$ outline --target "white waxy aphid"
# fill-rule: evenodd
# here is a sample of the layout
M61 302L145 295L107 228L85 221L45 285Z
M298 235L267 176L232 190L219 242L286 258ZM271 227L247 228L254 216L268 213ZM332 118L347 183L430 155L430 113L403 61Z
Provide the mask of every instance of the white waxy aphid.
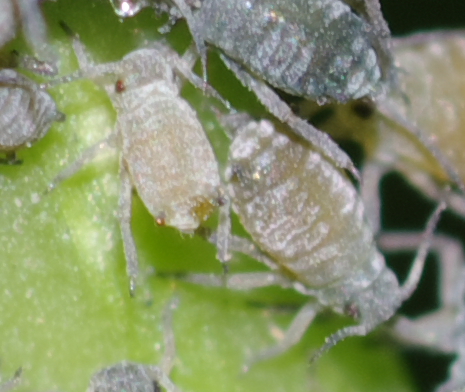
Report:
M40 8L41 0L0 0L0 48L2 47L16 36L18 29L22 29L26 39L37 57L50 60L56 57L50 47L47 35L47 27Z
M21 381L21 376L22 370L20 367L15 373L13 377L10 380L3 382L0 383L0 392L8 392L14 389L18 386Z
M13 69L2 69L0 72L0 152L5 153L7 157L0 162L13 163L17 163L16 156L16 151L24 147L29 147L36 141L42 138L47 133L54 122L64 120L64 115L59 111L55 102L48 92L37 83Z
M170 301L165 310L163 322L164 326L165 348L165 353L160 365L150 365L124 361L102 369L92 376L87 392L161 392L161 387L168 392L180 392L180 389L170 380L169 375L174 365L174 361L176 357L174 335L172 325L172 313L175 305L174 301Z
M232 118L237 128L231 146L227 171L228 189L233 209L252 239L253 245L243 238L233 237L229 248L256 257L270 267L273 271L264 273L250 273L226 276L229 288L244 289L273 285L291 287L314 298L301 309L282 341L275 347L264 352L255 359L265 359L281 353L297 343L318 312L328 307L339 313L351 315L358 320L358 325L346 327L327 338L325 343L314 359L346 337L367 334L377 326L391 317L415 288L421 275L429 243L444 203L440 204L428 223L425 236L406 282L400 286L395 275L386 265L383 257L376 247L371 228L366 219L362 200L347 175L307 143L297 140L283 126L278 130L267 120L256 122ZM220 285L222 280L202 275L193 275L187 280L210 285Z
M163 43L153 43L151 47L133 51L117 62L94 65L88 62L81 43L75 39L75 50L80 62L80 77L89 78L101 83L110 97L117 114L117 124L110 136L86 150L79 159L58 175L51 187L74 174L106 147L116 147L120 155L120 176L121 180L120 207L120 222L127 263L127 271L130 281L130 292L134 292L139 271L137 252L131 229L132 191L134 188L158 225L174 227L187 234L193 234L202 222L223 202L227 211L227 200L222 196L218 164L209 141L195 112L180 95L181 83L179 76L183 76L198 86L203 86L202 81L191 70L192 64ZM226 245L219 253L218 259L225 260Z
M351 139L360 143L365 150L366 158L362 171L364 200L375 231L380 227L379 218L380 202L378 185L381 177L388 171L397 170L426 195L436 200L441 197L443 185L452 181L460 186L465 183L465 163L463 151L465 147L465 75L463 71L465 64L465 31L453 31L415 35L394 41L394 55L400 69L399 78L402 93L399 97L393 93L385 97L384 101L370 106L363 102L354 102L344 105L330 107L333 112L324 122L318 122L317 125L338 139ZM462 192L448 194L448 206L465 218L465 198ZM301 113L305 116L310 112L315 113L315 103L305 103ZM389 111L384 110L387 105L400 114L402 118L390 116ZM422 134L417 134L423 141L414 135L420 129Z

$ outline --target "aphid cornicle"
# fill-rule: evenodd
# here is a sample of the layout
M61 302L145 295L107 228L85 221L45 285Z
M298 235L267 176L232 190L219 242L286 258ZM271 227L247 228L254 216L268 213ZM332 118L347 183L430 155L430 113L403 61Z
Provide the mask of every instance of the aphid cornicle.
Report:
M119 216L125 251L131 294L134 292L139 271L137 252L131 229L132 201L132 190L135 189L149 211L159 225L175 227L184 233L193 234L202 222L221 204L220 220L223 215L221 209L228 209L228 204L222 193L218 165L210 143L195 112L180 95L181 83L179 76L183 76L196 85L203 86L203 82L191 70L192 64L162 43L153 43L150 48L138 49L128 54L120 61L95 65L88 63L83 45L75 38L74 47L80 63L79 78L85 77L100 82L110 97L117 114L115 130L109 136L84 152L81 157L56 177L50 187L54 188L60 182L74 174L105 148L116 147L120 154L120 167L121 189L119 204L120 212ZM218 252L218 259L225 261L226 245ZM75 76L64 79L66 81L75 80Z
M250 252L254 244L262 254L259 260L270 266L273 272L227 275L228 287L238 289L277 285L293 288L316 299L303 306L283 340L275 347L261 354L257 359L265 359L283 352L299 340L318 312L327 306L337 312L351 315L358 319L358 325L346 327L327 338L326 343L315 358L344 338L355 335L366 335L378 325L391 317L405 299L409 297L420 279L431 235L445 203L440 204L428 223L424 241L420 247L406 282L401 287L395 275L386 265L383 257L376 248L371 228L365 218L363 202L346 174L309 145L290 135L288 130L281 126L278 132L272 123L266 120L255 122L237 117L225 121L238 128L233 137L226 174L231 205L253 241L253 245L243 238L233 237L229 249L256 256L257 252ZM223 279L204 275L193 275L186 280L209 285L220 285Z
M0 162L12 164L19 162L16 158L16 151L21 148L29 146L44 136L55 121L64 121L64 115L59 111L55 102L45 89L41 88L40 85L27 77L12 69L2 69L0 72L0 152L5 153L7 158L0 160Z
M349 139L357 141L363 146L366 156L364 165L362 169L363 185L362 191L370 219L375 230L380 227L379 220L380 201L378 185L381 177L388 171L396 170L428 196L438 200L443 185L448 182L465 183L464 141L465 133L465 77L463 71L465 64L465 35L463 31L450 31L416 35L395 40L393 45L396 62L403 71L399 73L399 82L403 95L399 96L393 93L385 97L384 101L374 105L358 101L343 105L333 105L322 110L331 110L332 114L324 121L320 121L316 124L337 139ZM465 216L465 199L462 193L452 193L448 194L448 205L461 216ZM301 105L301 114L305 117L317 116L321 109L314 103L308 102ZM422 143L414 135L414 127L422 129L423 138L434 143L437 154ZM382 110L386 104L396 109L410 124L405 124ZM445 166L440 164L437 159L440 154L447 159L452 170L444 170Z
M127 361L123 361L103 369L92 376L87 392L161 392L162 388L168 392L180 392L180 389L170 380L169 375L174 365L174 361L176 357L175 343L172 322L172 315L173 309L176 305L176 300L171 300L165 309L163 319L164 328L165 352L160 365L149 365L136 363Z

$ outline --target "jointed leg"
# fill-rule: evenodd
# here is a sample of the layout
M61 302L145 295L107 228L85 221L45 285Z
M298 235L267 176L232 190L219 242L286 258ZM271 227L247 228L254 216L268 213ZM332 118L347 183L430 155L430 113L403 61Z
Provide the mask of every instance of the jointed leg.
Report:
M51 191L55 189L58 185L78 172L81 168L94 160L100 153L106 149L110 148L114 148L114 143L117 135L115 131L105 139L95 144L84 151L80 157L57 175L48 186L47 191Z
M126 260L127 273L130 284L129 290L131 296L134 296L137 284L137 279L139 275L139 265L137 251L131 227L132 205L132 185L129 174L123 162L121 162L120 169L121 189L119 201L119 211L120 226L122 234L124 249Z

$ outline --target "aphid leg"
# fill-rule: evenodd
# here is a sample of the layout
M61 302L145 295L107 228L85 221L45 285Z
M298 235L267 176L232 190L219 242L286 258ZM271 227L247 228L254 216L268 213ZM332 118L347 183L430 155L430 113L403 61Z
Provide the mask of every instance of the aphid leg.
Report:
M229 110L231 110L231 106L229 102L224 99L215 89L204 80L203 80L196 74L192 70L196 60L198 58L198 54L193 51L190 47L183 55L180 60L178 57L171 59L173 68L177 70L181 75L197 88L201 90L206 94L218 100Z
M181 13L186 20L188 26L193 38L196 47L201 60L202 65L202 69L203 83L205 87L207 84L207 49L206 45L205 40L202 33L203 29L194 18L190 7L188 3L184 0L172 0L174 4L178 7Z
M171 299L165 307L163 314L163 328L165 348L165 352L160 366L147 366L147 370L153 379L169 392L181 392L168 377L173 367L176 356L175 342L172 319L173 311L178 307L178 300L176 297Z
M20 369L17 369L13 377L9 380L1 384L0 385L0 392L8 392L16 387L20 384L21 380L21 378L22 368L18 368Z
M173 327L173 313L177 308L179 301L177 297L173 297L168 303L165 307L163 314L163 328L165 348L165 352L160 367L165 374L170 374L173 367L176 355L175 342Z
M131 296L134 297L137 284L137 279L139 275L139 265L137 251L134 238L132 232L131 224L132 210L132 185L129 172L125 166L124 161L120 165L120 173L121 189L119 201L119 216L120 224L123 240L124 250L126 258L126 263L127 273L129 280L129 291Z
M227 271L227 263L231 258L230 249L229 244L231 236L231 228L230 205L230 201L229 197L225 196L220 196L221 200L221 205L219 209L218 229L216 235L217 259L222 263L225 274Z
M441 214L447 207L446 203L443 198L438 204L429 219L423 236L423 240L419 247L408 276L406 280L401 288L403 301L404 300L408 299L416 288L420 279L424 266L426 258L434 236L434 231L440 218Z
M289 106L283 101L279 97L274 91L263 82L256 79L252 76L237 63L223 54L220 55L226 65L236 76L241 82L245 86L255 94L260 102L264 105L266 109L281 121L288 124L293 130L298 135L309 142L317 148L327 157L333 161L337 166L347 170L359 181L360 176L358 171L349 157L328 135L317 129L293 113Z
M380 190L379 188L381 179L387 173L388 169L375 162L366 162L362 170L362 176L363 180L361 186L361 195L363 200L367 218L369 221L372 229L374 233L378 233L381 228L381 203Z
M303 306L294 318L290 326L283 337L276 346L271 347L255 355L248 361L244 367L245 372L249 370L251 366L261 361L270 359L282 354L298 343L302 338L317 314L321 310L319 304L312 301Z
M105 139L95 144L84 151L80 157L57 175L47 187L47 192L54 190L60 183L71 177L75 174L84 166L91 162L103 151L109 148L114 148L115 138L116 140L117 133L113 132L112 134Z
M152 365L147 365L146 368L152 379L158 383L160 385L168 392L181 392L181 390L170 380L169 376L160 369L160 367Z
M399 316L393 329L394 336L408 343L428 346L444 352L455 352L454 336L455 320L459 312L463 307L463 295L465 291L465 267L463 263L465 257L461 243L454 239L441 235L437 235L432 239L431 250L436 253L440 261L439 282L439 305L438 309L426 315L413 319ZM387 251L414 251L421 243L423 235L416 233L383 233L379 239L379 245Z
M239 236L231 235L229 239L228 247L230 251L239 252L249 256L254 259L262 263L268 267L272 270L277 270L278 268L277 264L271 259L261 252L259 248L251 241L245 238ZM208 241L218 247L218 235L216 231L208 237Z
M403 301L410 297L416 287L421 276L428 251L431 244L435 228L442 212L446 207L444 200L441 200L428 220L425 231L422 236L422 241L418 249L408 276L405 283L400 289L399 297ZM326 342L310 359L311 364L321 357L324 353L343 340L348 337L355 336L365 336L376 326L382 321L378 318L387 317L381 312L374 321L373 318L363 321L361 325L345 327L330 336L326 338ZM388 318L392 314L390 310Z

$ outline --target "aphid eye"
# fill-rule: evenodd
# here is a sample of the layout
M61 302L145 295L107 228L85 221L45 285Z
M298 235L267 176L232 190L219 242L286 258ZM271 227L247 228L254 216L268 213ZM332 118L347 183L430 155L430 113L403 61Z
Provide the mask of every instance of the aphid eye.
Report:
M156 218L155 220L157 225L161 226L165 226L166 224L166 214L163 212L161 212Z
M352 109L356 116L357 115L359 118L364 119L368 119L373 115L375 111L375 107L373 103L369 101L361 99L356 101L352 104Z
M115 91L118 93L124 92L126 88L126 86L123 80L121 79L119 79L115 84Z
M360 310L357 304L356 304L352 302L349 302L344 305L344 314L351 317L355 319L359 319L361 315L360 314Z

